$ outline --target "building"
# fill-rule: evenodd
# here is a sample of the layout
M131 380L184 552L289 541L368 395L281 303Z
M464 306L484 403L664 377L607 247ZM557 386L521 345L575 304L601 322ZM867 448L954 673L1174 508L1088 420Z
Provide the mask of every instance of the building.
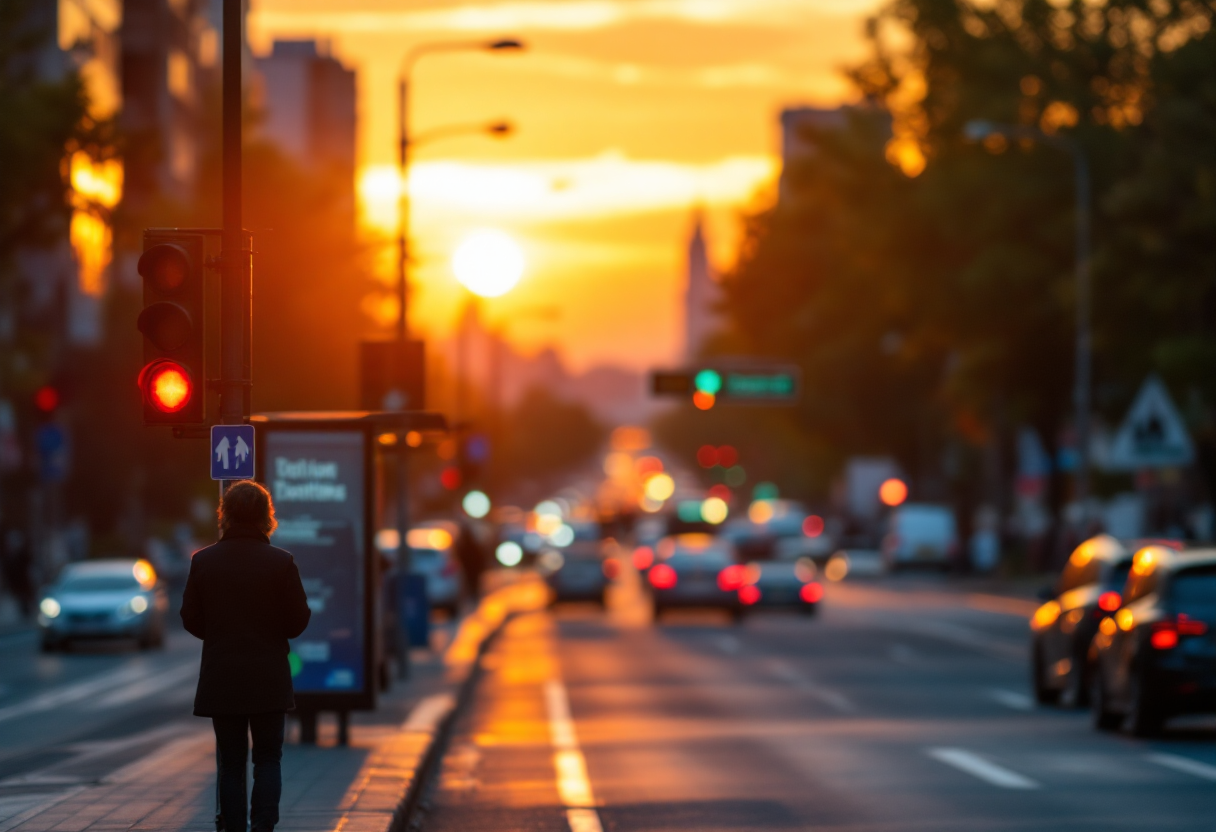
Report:
M356 74L330 55L327 43L310 40L284 40L274 42L270 56L257 60L260 79L260 108L263 112L262 136L309 170L330 174L349 184L350 209L353 220L356 143Z
M195 196L199 163L205 138L204 75L218 65L219 35L210 22L210 0L125 0L122 30L122 86L124 103L121 122L128 141L126 160L129 207L138 212L161 198L187 205Z
M816 149L813 137L814 131L841 130L847 126L847 117L845 108L824 109L808 107L785 108L780 114L782 171L779 183L779 200L789 199L789 176L799 165L814 157Z
M716 307L721 301L721 288L715 279L709 259L704 231L704 216L698 209L694 216L693 232L689 241L687 259L687 279L684 297L684 341L683 358L685 362L695 361L700 355L710 338L721 325L721 319Z

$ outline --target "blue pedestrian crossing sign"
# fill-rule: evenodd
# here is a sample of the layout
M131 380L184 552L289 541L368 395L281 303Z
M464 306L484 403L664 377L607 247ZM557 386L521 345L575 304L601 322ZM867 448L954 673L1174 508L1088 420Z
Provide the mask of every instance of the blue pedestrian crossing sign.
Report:
M211 454L211 479L216 480L228 480L253 479L255 470L254 439L254 427L250 425L216 425L211 428L210 450Z

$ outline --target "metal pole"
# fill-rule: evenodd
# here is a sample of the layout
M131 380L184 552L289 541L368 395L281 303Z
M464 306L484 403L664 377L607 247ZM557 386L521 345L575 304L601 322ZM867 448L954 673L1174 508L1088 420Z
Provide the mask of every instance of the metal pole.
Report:
M403 364L406 359L408 336L408 257L409 199L407 187L409 158L408 112L408 79L404 70L399 78L398 89L399 209L398 226L398 281L397 360ZM398 433L397 454L396 522L398 534L397 565L398 581L406 581L411 571L411 559L407 541L409 528L408 484L408 453L407 432ZM407 679L411 676L410 659L409 627L399 627L399 633L405 640L399 652L398 678ZM415 403L407 402L406 409L417 409ZM398 592L398 605L402 603L402 593ZM404 615L405 609L398 609L398 617Z
M1091 241L1091 189L1089 166L1083 148L1075 142L1070 142L1075 168L1076 212L1076 290L1077 296L1074 406L1075 410L1077 451L1076 498L1080 503L1089 495L1089 444L1091 401L1091 374L1092 370L1090 245Z
M251 295L251 252L242 228L242 95L243 19L242 0L223 0L222 133L223 168L222 179L223 228L221 258L221 326L220 421L224 424L241 424L247 420L247 329L250 321Z

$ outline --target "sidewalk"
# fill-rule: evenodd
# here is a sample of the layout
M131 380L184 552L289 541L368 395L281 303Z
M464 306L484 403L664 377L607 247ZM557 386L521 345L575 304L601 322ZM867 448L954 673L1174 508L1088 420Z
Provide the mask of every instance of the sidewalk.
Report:
M415 651L412 679L383 696L376 712L352 714L349 747L337 747L335 722L321 721L317 746L302 746L297 743L298 728L289 720L288 742L284 749L280 830L284 832L334 830L345 832L387 832L403 828L410 802L416 798L425 762L469 684L483 645L512 613L544 605L545 591L532 579L493 591L460 625L447 648L440 652ZM215 751L209 721L199 719L199 730L112 774L96 785L74 788L0 825L0 832L116 832L120 830L181 830L211 832L215 829Z

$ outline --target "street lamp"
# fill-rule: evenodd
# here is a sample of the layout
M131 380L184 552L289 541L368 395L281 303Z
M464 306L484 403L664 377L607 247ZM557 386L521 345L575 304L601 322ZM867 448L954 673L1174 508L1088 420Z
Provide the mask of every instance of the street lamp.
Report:
M971 141L981 142L991 136L999 136L1009 139L1028 140L1055 147L1070 153L1074 164L1075 212L1075 276L1077 299L1075 357L1073 401L1075 410L1077 451L1076 496L1079 504L1087 498L1089 489L1089 435L1090 431L1092 344L1091 323L1091 189L1089 163L1082 146L1070 137L1045 133L1032 126L1000 124L984 120L971 120L964 125L964 136Z
M409 134L409 114L408 109L410 77L418 60L428 55L446 52L469 51L510 52L525 50L525 44L520 39L505 38L491 41L441 41L422 44L409 51L403 59L398 79L398 142L399 158L398 279L397 283L398 305L397 337L403 345L408 336L408 294L407 289L409 210L408 192L406 187L411 148L438 138L470 132L484 132L494 137L505 138L514 130L508 122L497 122L477 128L461 127L436 129L413 140Z

